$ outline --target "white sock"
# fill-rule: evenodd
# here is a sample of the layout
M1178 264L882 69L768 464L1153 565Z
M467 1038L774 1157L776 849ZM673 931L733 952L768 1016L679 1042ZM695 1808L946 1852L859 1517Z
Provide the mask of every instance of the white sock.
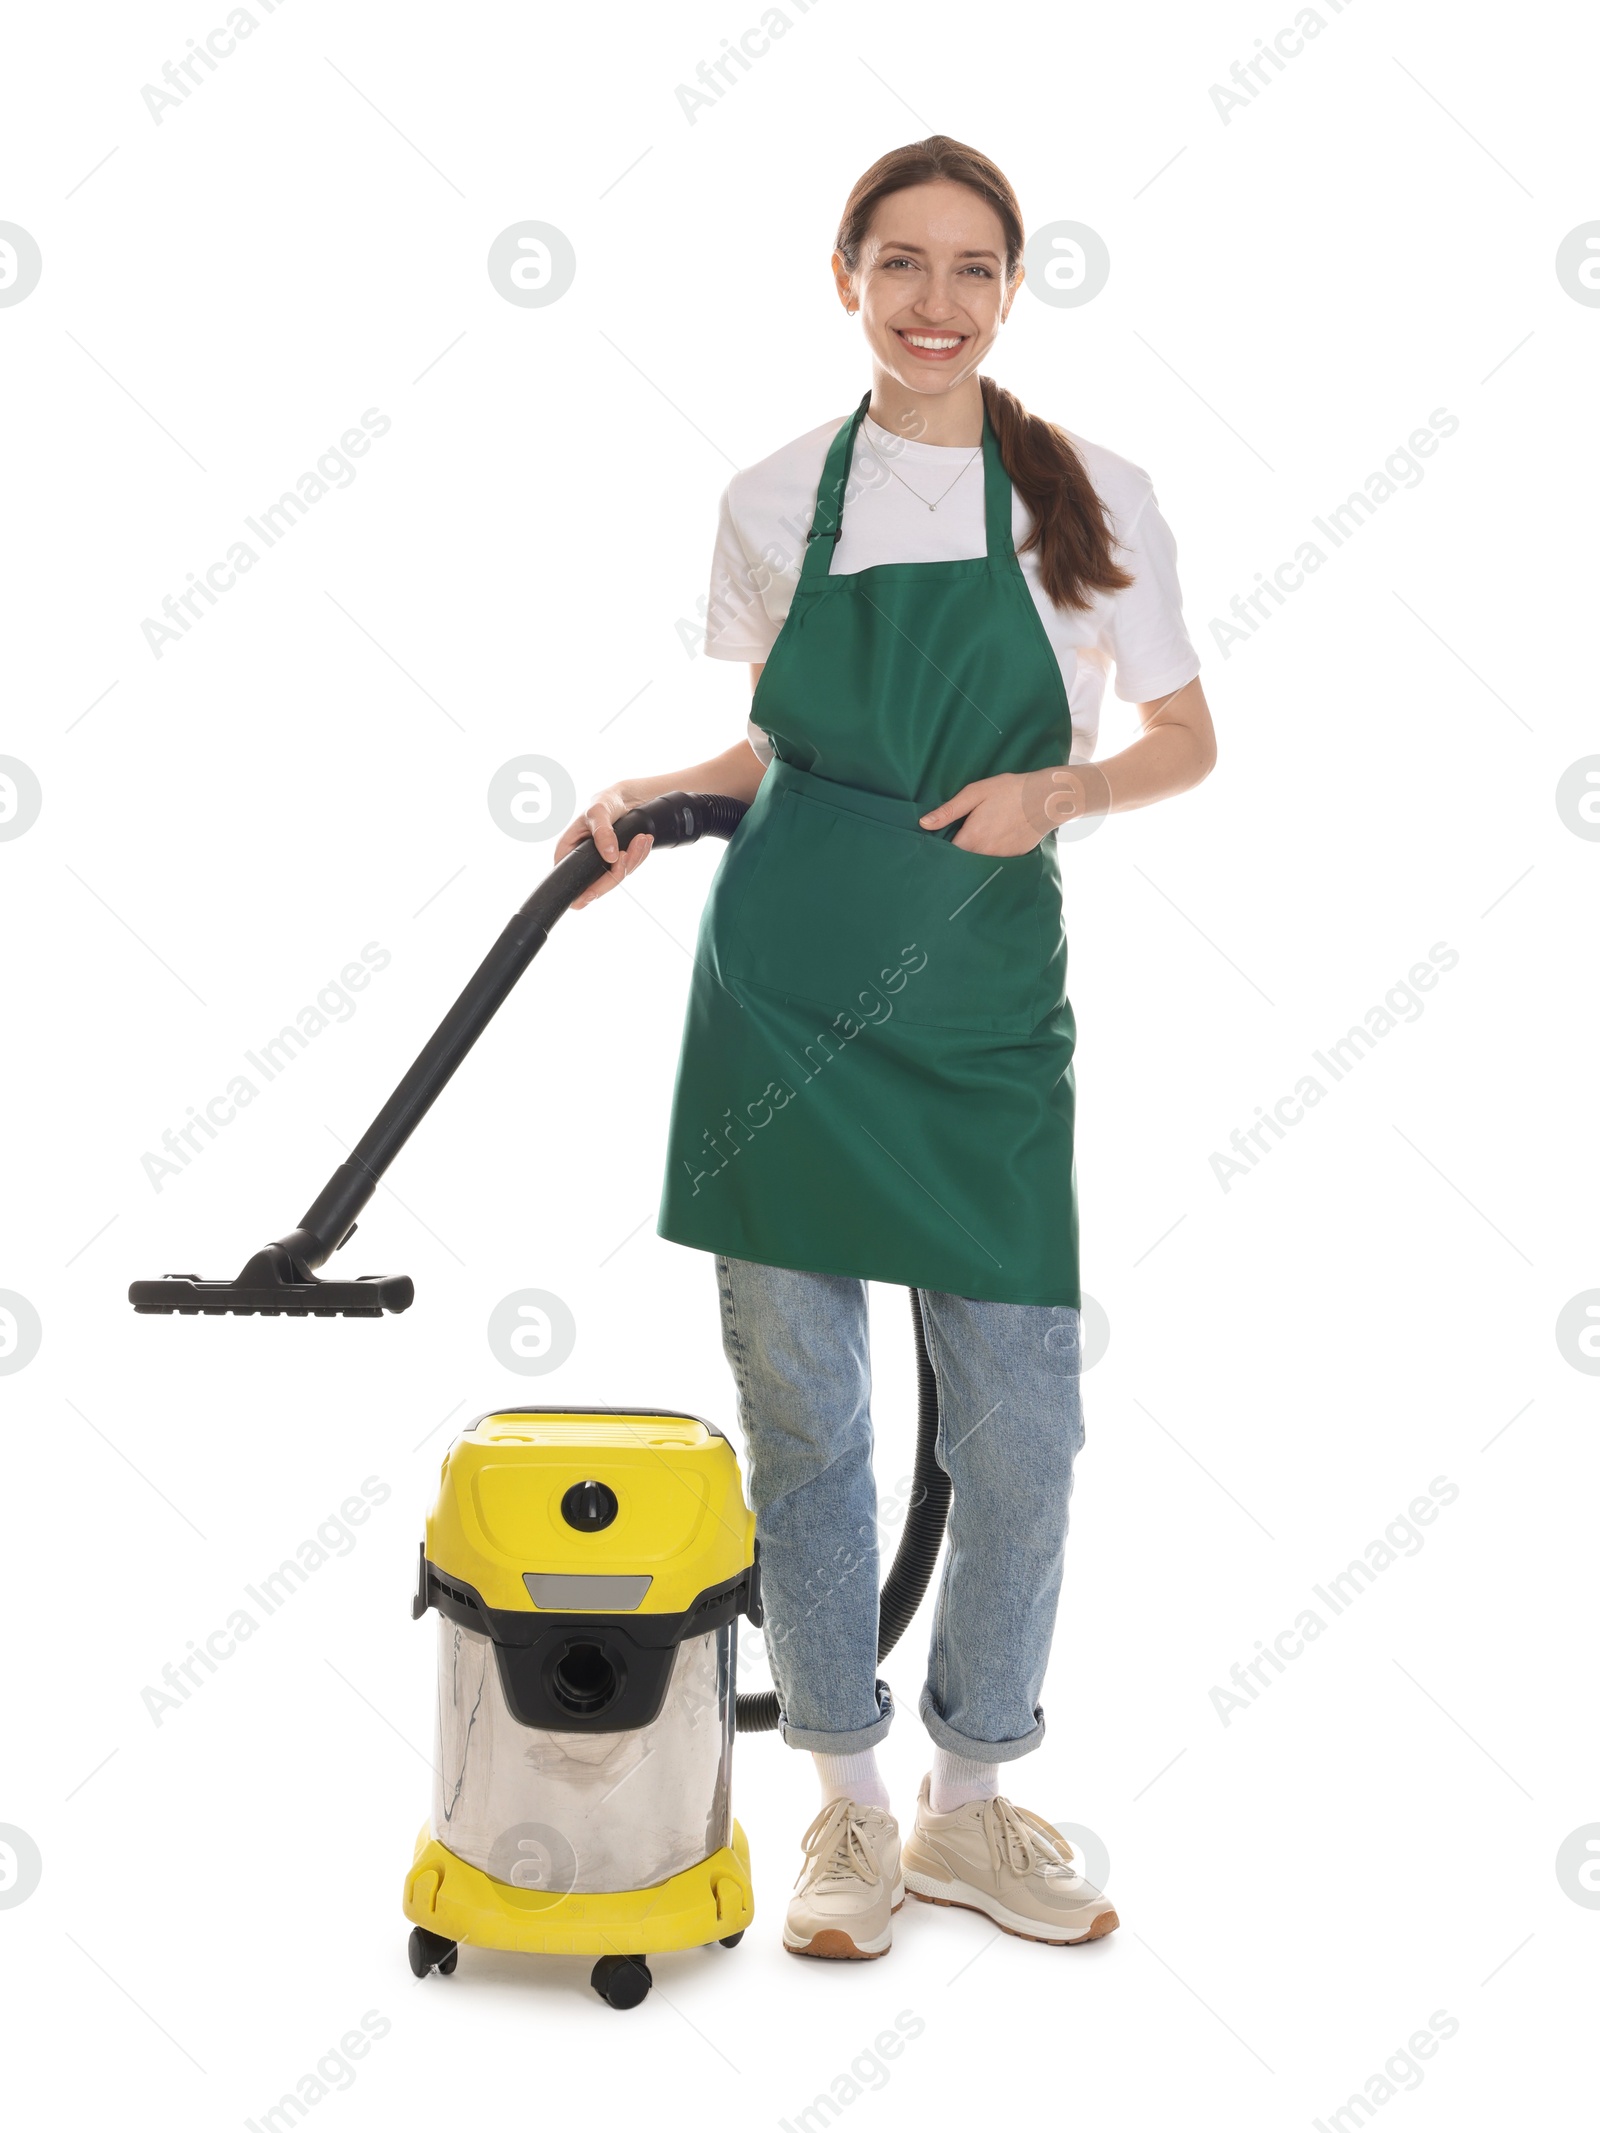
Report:
M821 1785L824 1805L838 1798L846 1798L860 1805L889 1809L889 1796L887 1787L878 1769L874 1750L870 1749L851 1754L833 1755L814 1753L813 1758Z
M993 1798L998 1792L999 1765L968 1760L936 1746L930 1781L930 1806L935 1814L946 1814L972 1802Z

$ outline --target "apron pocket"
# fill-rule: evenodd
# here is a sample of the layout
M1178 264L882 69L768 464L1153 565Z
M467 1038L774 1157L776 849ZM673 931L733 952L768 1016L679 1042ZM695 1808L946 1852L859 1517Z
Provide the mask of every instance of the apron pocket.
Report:
M934 833L888 824L790 790L779 797L733 887L722 962L734 980L870 1023L897 1018L911 1024L1018 1035L1029 1033L1058 1004L1060 924L1041 850L1004 858L967 852Z

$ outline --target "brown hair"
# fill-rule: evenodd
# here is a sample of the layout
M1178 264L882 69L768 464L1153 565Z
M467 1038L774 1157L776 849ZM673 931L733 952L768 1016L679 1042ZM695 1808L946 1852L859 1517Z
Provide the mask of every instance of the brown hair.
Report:
M1056 425L1029 413L1013 394L986 377L979 379L985 409L1006 471L1035 521L1021 551L1039 549L1041 583L1056 607L1088 608L1095 592L1122 590L1134 581L1113 559L1113 538L1104 506L1070 438ZM980 195L997 213L1005 239L1005 277L1008 284L1022 261L1024 234L1020 206L1009 182L991 159L945 135L935 135L888 152L866 171L851 190L841 220L835 246L853 274L879 201L901 190L940 179L951 180Z

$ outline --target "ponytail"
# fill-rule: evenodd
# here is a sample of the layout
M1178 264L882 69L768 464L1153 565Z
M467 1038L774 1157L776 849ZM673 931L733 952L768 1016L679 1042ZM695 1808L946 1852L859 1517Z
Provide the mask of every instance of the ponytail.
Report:
M1038 549L1040 582L1054 606L1087 609L1095 592L1123 590L1134 578L1113 559L1113 538L1104 506L1072 441L1060 427L1028 412L1013 394L986 377L979 379L985 408L1006 472L1035 522L1018 553Z

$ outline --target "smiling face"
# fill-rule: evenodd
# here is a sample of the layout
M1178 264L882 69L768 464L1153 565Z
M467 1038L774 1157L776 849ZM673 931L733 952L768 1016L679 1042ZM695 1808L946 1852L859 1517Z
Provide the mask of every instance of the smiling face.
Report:
M878 203L853 274L837 252L833 261L836 284L846 308L858 306L876 367L911 394L943 396L952 392L974 376L995 339L1022 279L1020 264L1009 283L1006 278L1005 237L1000 218L986 200L968 187L944 178L893 193Z

